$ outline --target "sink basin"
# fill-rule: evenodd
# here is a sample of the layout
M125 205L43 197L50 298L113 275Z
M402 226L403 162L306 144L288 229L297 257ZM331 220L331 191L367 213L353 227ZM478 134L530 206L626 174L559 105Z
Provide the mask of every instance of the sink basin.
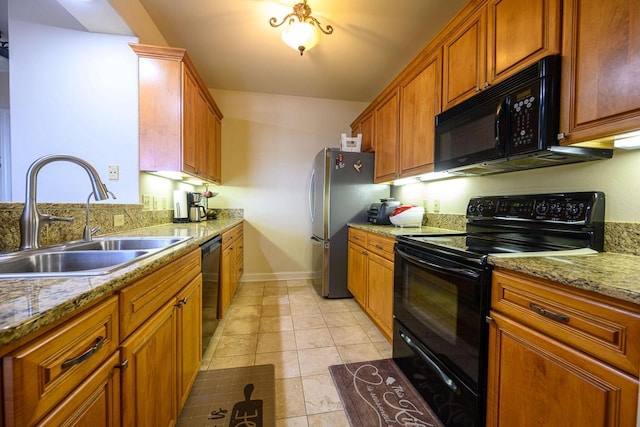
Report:
M14 252L0 258L0 278L69 276L86 275L99 275L106 274L144 257L161 251L185 241L192 237L115 237L94 239L88 242L83 241L71 242L60 245L43 248L32 251Z
M9 276L40 275L44 276L88 274L95 275L104 274L114 269L139 258L150 252L138 250L136 251L69 251L36 253L15 257L0 263L0 275L5 277Z
M165 248L186 240L180 237L144 238L128 238L105 238L95 239L89 242L80 243L69 246L68 250L79 251L96 250L100 251L125 250L145 250Z

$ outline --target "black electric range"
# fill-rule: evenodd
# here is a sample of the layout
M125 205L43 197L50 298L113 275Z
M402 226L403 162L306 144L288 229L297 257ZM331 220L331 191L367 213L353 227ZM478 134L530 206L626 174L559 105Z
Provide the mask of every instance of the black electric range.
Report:
M489 313L492 266L488 262L488 256L513 256L549 254L578 254L602 250L604 239L604 194L599 192L480 197L473 198L468 202L466 232L452 234L399 236L395 246L393 359L447 427L473 427L484 426L486 399L486 379L488 348L488 326L485 320Z

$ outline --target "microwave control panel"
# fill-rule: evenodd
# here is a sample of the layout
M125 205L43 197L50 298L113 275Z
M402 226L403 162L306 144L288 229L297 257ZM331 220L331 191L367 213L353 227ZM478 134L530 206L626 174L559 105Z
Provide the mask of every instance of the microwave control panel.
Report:
M511 145L509 148L510 154L517 154L537 149L539 142L539 120L540 104L539 100L540 96L540 84L537 82L527 88L519 91L508 96L508 104L510 107L510 123Z

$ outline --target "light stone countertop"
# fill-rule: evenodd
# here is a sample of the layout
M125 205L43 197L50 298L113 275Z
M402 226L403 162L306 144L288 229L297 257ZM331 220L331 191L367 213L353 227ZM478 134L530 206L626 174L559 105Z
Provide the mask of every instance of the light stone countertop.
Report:
M100 298L117 290L166 263L198 247L202 243L243 222L243 218L224 218L196 223L171 223L137 229L102 237L176 237L193 237L184 242L125 266L109 274L95 276L84 276L24 278L0 279L0 347L9 344Z
M640 304L640 262L640 256L621 254L610 252L603 252L591 255L578 255L506 258L489 256L488 262L493 265L581 289L594 292L636 304ZM397 228L391 225L382 226L378 225L349 223L348 226L380 234L389 237L410 234L439 234L451 232L456 233L456 231L431 227L407 228Z

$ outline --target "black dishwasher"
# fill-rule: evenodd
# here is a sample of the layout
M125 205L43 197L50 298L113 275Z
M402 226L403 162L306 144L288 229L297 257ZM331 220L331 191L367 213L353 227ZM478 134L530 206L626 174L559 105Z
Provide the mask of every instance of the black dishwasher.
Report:
M201 264L202 272L202 351L203 355L208 346L218 324L218 306L220 262L221 244L221 236L216 236L201 245L202 255L202 260Z

